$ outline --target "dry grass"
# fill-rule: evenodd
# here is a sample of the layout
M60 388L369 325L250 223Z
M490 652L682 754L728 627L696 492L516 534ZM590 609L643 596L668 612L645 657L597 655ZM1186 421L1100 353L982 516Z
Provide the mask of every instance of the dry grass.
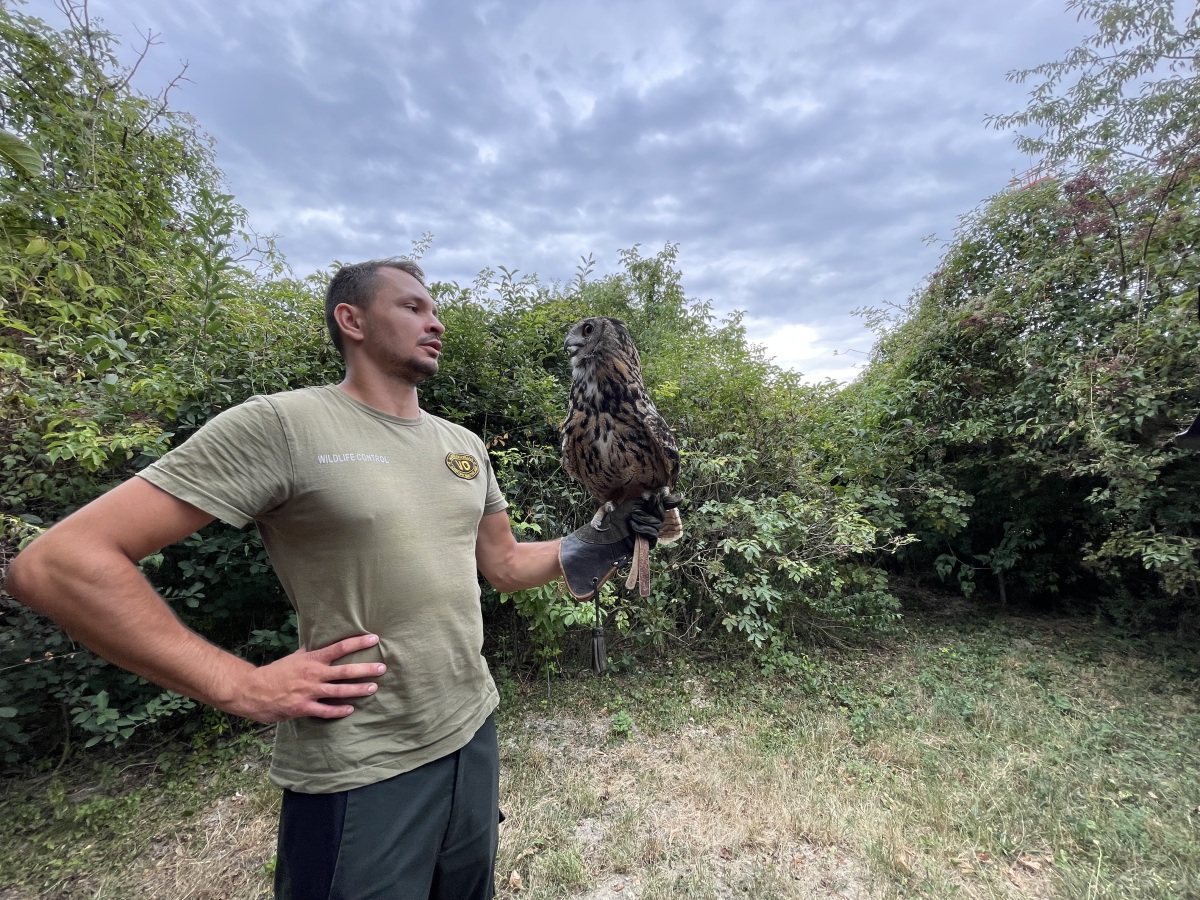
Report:
M756 680L753 669L704 673L688 669L566 685L545 714L512 718L503 734L509 821L501 839L501 876L516 872L520 890L502 885L501 896L529 898L672 897L950 897L1007 900L1200 897L1200 762L1191 750L1200 738L1196 656L1185 648L1148 653L1072 623L1015 623L993 628L927 629L889 650L853 655ZM565 874L565 857L582 863Z
M943 626L918 632L889 650L802 661L766 677L751 666L708 670L677 661L639 674L558 681L548 702L544 686L507 684L500 730L503 765L499 897L508 900L650 900L654 898L834 898L870 900L912 897L1018 900L1200 897L1200 762L1194 752L1200 733L1195 661L1116 642L1083 628L1020 624L961 630ZM1 809L22 826L0 831L0 900L47 898L255 898L269 895L277 800L252 753L245 777L232 780L210 774L194 782L190 816L182 812L185 797L153 774L135 785L118 779L104 788L60 783L56 801L37 807L38 790ZM76 813L108 796L93 815Z
M635 731L627 740L610 744L608 716L601 714L590 721L534 717L522 723L505 738L503 750L507 765L502 800L509 818L501 836L501 896L542 897L824 897L851 900L868 897L865 864L840 846L843 834L822 825L814 829L807 813L805 779L797 765L775 759L764 766L737 733L728 728L693 725L651 737ZM564 853L579 859L584 870L572 893L565 894L557 871ZM517 872L522 890L513 890L511 872Z
M274 855L278 806L274 791L267 789L248 793L238 792L219 799L189 829L157 839L132 870L101 883L97 896L172 898L179 900L224 900L269 896L271 883L268 871Z

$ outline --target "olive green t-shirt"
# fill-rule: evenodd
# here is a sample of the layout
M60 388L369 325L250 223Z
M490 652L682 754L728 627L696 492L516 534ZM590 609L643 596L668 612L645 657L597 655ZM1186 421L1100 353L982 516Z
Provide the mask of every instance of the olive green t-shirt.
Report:
M280 580L297 613L301 645L313 650L354 634L377 633L380 643L341 662L383 661L389 667L375 695L353 701L356 711L342 719L301 718L279 724L270 776L280 787L319 794L366 785L417 767L463 747L498 704L498 695L482 653L483 635L475 552L480 517L506 508L482 441L468 430L423 412L417 419L397 418L364 405L332 385L255 398L214 418L188 440L143 471L140 477L238 528L255 521Z

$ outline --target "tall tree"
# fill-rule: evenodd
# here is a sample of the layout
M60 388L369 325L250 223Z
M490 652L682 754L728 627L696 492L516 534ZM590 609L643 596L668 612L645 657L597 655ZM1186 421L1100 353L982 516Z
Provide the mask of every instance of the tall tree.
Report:
M244 213L223 190L209 143L191 120L168 107L169 86L152 96L133 88L138 65L120 65L116 40L88 19L86 3L64 2L65 28L59 30L0 1L0 128L20 144L14 168L0 164L0 557L3 565L22 541L163 453L173 437L248 392L248 384L280 387L279 362L264 351L292 346L312 331L293 290L260 285L238 262L245 252ZM61 720L45 711L58 704L96 739L121 737L136 725L187 704L108 669L45 622L0 596L6 639L0 647L0 748L25 736L18 724ZM258 552L240 545L225 549L226 559ZM205 612L194 594L179 601L182 608ZM296 356L319 361L319 351Z
M1184 0L1069 0L1066 8L1094 24L1095 30L1061 60L1009 73L1009 79L1020 83L1035 82L1025 110L988 118L1000 130L1023 129L1017 136L1018 146L1053 170L1059 166L1120 167L1191 156L1200 138L1200 7Z

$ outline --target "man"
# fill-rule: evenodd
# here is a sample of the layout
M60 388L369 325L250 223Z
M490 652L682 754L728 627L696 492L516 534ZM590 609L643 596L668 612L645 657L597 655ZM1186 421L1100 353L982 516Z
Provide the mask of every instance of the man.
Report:
M11 565L6 584L9 593L60 623L78 640L121 667L221 710L279 726L270 777L283 788L275 894L281 898L491 898L498 823L498 752L492 715L499 699L483 656L477 569L498 589L509 593L563 577L574 595L588 597L632 552L629 524L654 536L662 512L628 503L606 535L585 528L561 541L517 543L484 446L475 434L420 410L417 385L438 371L444 328L416 263L391 258L342 267L329 285L325 309L330 335L346 362L342 383L252 399L219 415L180 447L38 537ZM258 668L201 638L177 619L136 568L136 562L204 527L216 517L239 528L254 520L298 616L301 649Z

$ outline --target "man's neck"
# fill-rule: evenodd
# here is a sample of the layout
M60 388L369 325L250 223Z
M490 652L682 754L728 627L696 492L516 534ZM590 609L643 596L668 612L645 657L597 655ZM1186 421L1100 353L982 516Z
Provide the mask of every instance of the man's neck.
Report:
M378 411L401 418L416 419L420 414L419 399L416 386L394 379L376 380L357 377L349 373L337 387L347 395Z

